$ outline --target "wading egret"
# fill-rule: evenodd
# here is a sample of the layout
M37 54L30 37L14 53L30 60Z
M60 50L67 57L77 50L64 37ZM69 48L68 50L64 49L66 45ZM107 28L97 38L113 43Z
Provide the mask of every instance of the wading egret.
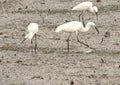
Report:
M97 21L98 19L98 8L95 6L93 6L93 3L89 1L85 1L87 2L83 2L72 8L72 10L75 10L83 12L79 15L79 22L80 20L80 16L82 16L82 21L84 26L85 26L83 14L85 14L86 11L88 11L96 14Z
M22 43L27 39L31 40L31 45L33 45L33 41L32 40L34 36L35 38L34 37L35 41L35 45L34 50L35 48L35 52L36 54L37 44L37 38L36 34L38 31L38 24L36 23L30 23L28 26L28 31L29 33L25 36L23 41L20 43Z
M85 27L84 27L82 22L78 21L70 21L72 22L68 22L57 27L55 31L56 32L64 31L69 33L69 35L67 39L67 49L69 54L69 40L72 32L76 32L77 39L77 43L78 42L90 48L91 48L88 44L81 42L78 37L79 33L79 31L82 32L86 32L92 27L94 27L99 34L99 31L96 27L95 23L91 22L88 22Z

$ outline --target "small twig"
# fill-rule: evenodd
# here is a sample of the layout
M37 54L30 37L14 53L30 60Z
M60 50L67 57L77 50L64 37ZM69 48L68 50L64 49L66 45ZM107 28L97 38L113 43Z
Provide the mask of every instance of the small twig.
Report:
M105 63L104 59L102 58L101 57L101 62L104 63Z
M39 76L34 76L30 79L45 79L43 77Z

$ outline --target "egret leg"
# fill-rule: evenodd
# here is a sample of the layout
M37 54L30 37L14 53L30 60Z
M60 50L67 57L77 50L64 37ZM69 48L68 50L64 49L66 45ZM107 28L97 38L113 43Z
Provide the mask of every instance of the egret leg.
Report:
M35 51L35 55L37 52L37 35L35 33L35 49L34 47Z
M85 13L85 11L83 11L82 16L82 21L84 28L85 26L85 21L83 13L84 15Z
M81 14L79 14L79 21L82 21L84 27L85 27L84 16L82 15L86 12L84 11L83 10ZM80 20L80 17L82 17L82 20Z
M82 15L82 21L84 28L85 26L84 15L83 17Z
M96 17L98 23L98 12L96 12Z
M31 42L32 52L33 55L33 42L31 38Z
M83 11L80 15L79 13L79 21L81 21L81 19L80 19L83 13Z
M26 39L27 38L24 38L21 43L22 44Z
M69 54L69 41L71 34L72 33L70 33L66 41L67 41L67 48Z
M87 44L80 41L78 35L77 36L77 42L78 42L92 49L95 49L91 47Z

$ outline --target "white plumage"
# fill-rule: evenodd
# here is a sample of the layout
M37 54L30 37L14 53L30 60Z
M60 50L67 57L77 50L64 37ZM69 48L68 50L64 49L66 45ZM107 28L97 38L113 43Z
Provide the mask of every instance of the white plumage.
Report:
M95 6L93 6L93 3L89 1L85 1L87 2L83 2L72 8L72 10L85 11L89 11L94 13L98 12L98 8Z
M89 1L85 1L87 2L83 2L72 8L72 10L75 10L83 12L79 15L79 22L80 20L80 16L82 16L82 22L84 26L85 26L83 14L87 11L92 12L90 13L95 13L96 15L97 21L98 19L98 8L95 6L93 6L93 3Z
M35 48L35 53L37 53L36 48L37 50L37 38L36 34L38 31L38 24L36 23L30 23L28 26L28 31L29 33L25 36L23 41L20 43L23 43L26 39L30 39L31 41L31 46L33 43L32 39L34 36L35 40L35 46L34 50ZM32 48L33 48L33 47L32 46ZM33 51L32 50L32 52L33 52Z
M90 48L92 48L88 46L90 45L87 45L87 44L80 41L78 37L79 33L79 31L82 32L87 32L91 27L95 27L96 30L99 34L99 30L96 28L95 23L91 22L88 22L85 27L84 27L82 22L78 21L70 21L72 22L68 22L57 27L55 31L55 32L59 32L64 31L70 33L67 39L67 44L68 54L69 52L69 39L71 35L72 32L76 32L77 39L77 43L78 42Z
M24 37L27 38L31 40L34 35L38 32L38 24L36 23L30 23L28 26L28 30L29 34L28 34Z
M55 31L56 32L64 31L69 32L75 32L79 31L84 32L88 31L93 25L94 28L95 26L96 28L95 23L91 22L88 22L85 27L83 26L82 22L78 21L70 21L72 22L68 22L64 24L57 27ZM99 33L98 29L97 32Z

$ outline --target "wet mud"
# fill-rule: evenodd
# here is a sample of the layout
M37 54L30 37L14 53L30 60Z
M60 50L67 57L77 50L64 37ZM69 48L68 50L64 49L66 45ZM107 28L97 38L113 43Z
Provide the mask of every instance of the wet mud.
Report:
M66 48L67 44L66 40L68 36L68 33L62 32L56 34L54 31L57 26L62 24L68 21L79 20L78 16L81 12L71 11L72 7L85 0L18 0L0 0L0 85L120 85L120 38L119 40L120 34L120 0L101 0L101 2L96 2L96 0L91 0L99 9L98 22L93 14L88 12L85 14L85 24L89 21L95 22L101 34L97 34L95 30L91 28L88 32L79 34L79 39L83 42L88 44L96 50L92 50L78 43L76 39L75 33L72 34L70 42L70 53L68 54ZM35 22L39 24L39 30L37 39L38 45L37 54L32 53L32 48L29 40L26 40L22 45L20 43L27 32L27 27L30 22ZM102 44L101 42L102 39Z

